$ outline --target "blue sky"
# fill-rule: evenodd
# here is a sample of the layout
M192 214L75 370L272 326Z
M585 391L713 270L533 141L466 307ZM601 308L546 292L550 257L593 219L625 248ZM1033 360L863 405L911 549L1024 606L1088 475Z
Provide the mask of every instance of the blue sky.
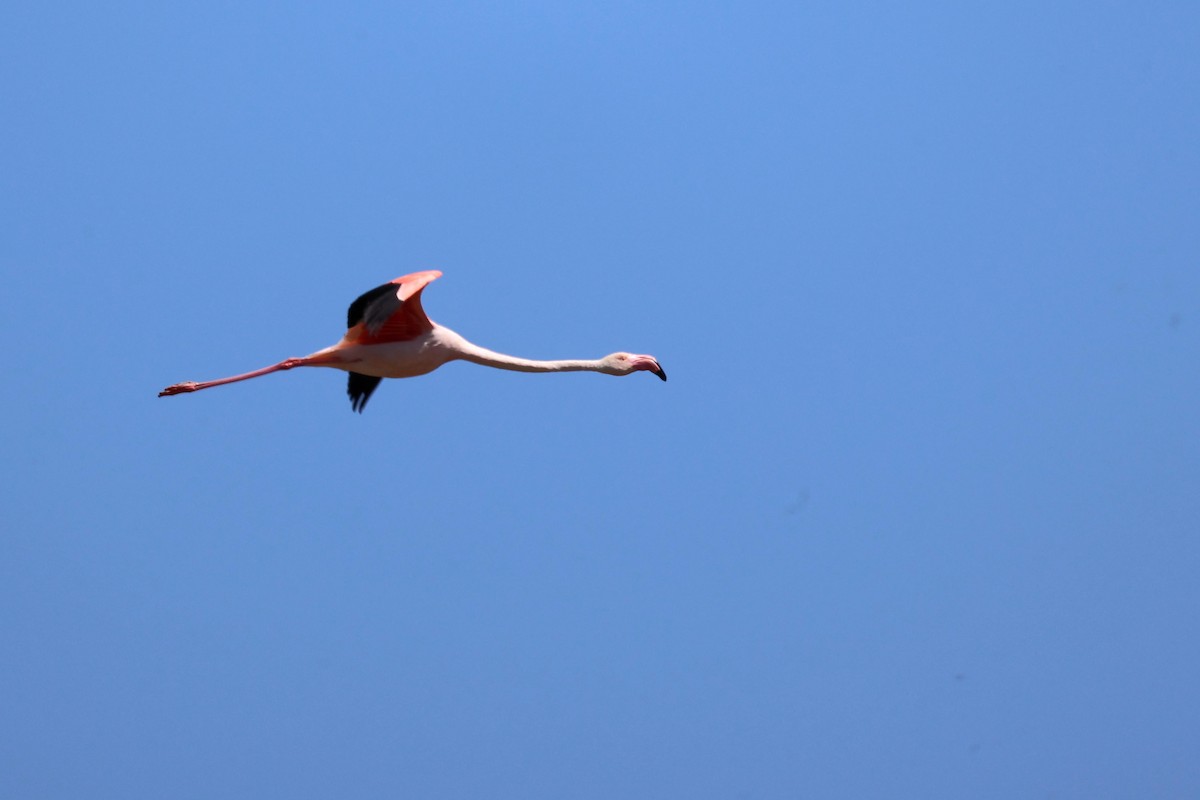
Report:
M8 3L0 13L0 264L6 287L0 563L0 783L6 796L30 798L623 797L802 798L1185 797L1200 794L1200 587L1200 370L1200 48L1200 10L1192 3L417 4ZM362 416L351 413L340 373L305 369L184 397L155 398L163 385L242 372L334 343L353 298L392 277L425 268L446 273L424 296L430 316L489 348L535 358L597 357L617 349L655 354L672 378L513 374L456 363L421 379L384 382Z

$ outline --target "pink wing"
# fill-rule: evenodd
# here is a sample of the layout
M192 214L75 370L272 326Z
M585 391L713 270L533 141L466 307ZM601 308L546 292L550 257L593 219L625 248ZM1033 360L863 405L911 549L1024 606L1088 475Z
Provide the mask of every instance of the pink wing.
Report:
M422 308L420 296L425 286L442 275L441 271L431 270L405 275L365 293L354 301L349 308L345 341L367 345L411 340L431 330L433 326Z

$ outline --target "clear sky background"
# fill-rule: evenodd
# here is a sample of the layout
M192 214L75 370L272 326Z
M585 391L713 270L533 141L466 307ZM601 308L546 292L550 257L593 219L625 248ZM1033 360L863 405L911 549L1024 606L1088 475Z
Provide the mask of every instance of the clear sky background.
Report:
M1200 9L1194 2L440 3L16 3L0 9L0 264L5 348L0 555L0 795L13 798L1104 798L1200 796ZM428 314L484 346L534 358L596 357L618 349L655 354L671 376L522 375L455 363L421 379L384 382L361 417L351 412L341 373L304 369L194 395L157 399L164 385L237 373L333 344L357 294L421 268L446 272L424 295Z

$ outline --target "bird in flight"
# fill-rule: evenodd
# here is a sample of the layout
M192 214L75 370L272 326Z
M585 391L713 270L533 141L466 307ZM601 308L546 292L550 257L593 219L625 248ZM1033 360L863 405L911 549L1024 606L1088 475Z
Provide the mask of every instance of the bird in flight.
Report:
M304 357L294 357L254 371L210 381L177 383L160 391L159 397L187 393L300 367L328 367L349 372L348 393L353 410L361 413L370 397L383 378L405 378L426 374L452 360L463 360L486 366L525 372L591 371L620 376L647 370L666 382L667 377L655 357L619 352L597 359L541 361L521 358L498 353L473 344L455 332L430 320L421 306L421 293L428 284L442 275L441 271L431 270L405 275L361 295L349 307L346 333L339 343Z

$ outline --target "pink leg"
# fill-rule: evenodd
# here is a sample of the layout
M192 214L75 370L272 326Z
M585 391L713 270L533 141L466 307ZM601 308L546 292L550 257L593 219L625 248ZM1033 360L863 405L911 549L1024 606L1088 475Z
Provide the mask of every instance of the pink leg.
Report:
M322 366L327 364L328 360L312 357L303 358L289 358L274 365L250 372L225 378L202 382L181 382L168 387L161 391L158 396L160 397L192 392L217 386L249 379L280 371L285 371L300 366Z

